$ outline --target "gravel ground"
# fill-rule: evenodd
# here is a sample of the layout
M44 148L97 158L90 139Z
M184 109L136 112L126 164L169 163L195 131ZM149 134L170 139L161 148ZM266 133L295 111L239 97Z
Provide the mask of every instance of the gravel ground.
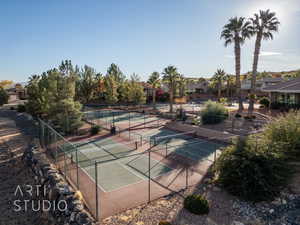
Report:
M39 225L47 225L52 224L39 212L34 212L30 204L25 211L24 200L37 200L35 195L29 196L24 192L22 196L19 191L18 194L14 194L19 184L22 189L26 185L34 185L34 180L32 174L23 164L21 157L24 149L29 141L29 138L22 133L25 129L27 132L31 132L24 121L24 129L17 129L15 124L16 123L6 117L8 112L0 110L0 187L0 207L2 216L0 218L0 225L30 225L34 224ZM22 211L16 211L17 207L13 204L15 200L21 200Z

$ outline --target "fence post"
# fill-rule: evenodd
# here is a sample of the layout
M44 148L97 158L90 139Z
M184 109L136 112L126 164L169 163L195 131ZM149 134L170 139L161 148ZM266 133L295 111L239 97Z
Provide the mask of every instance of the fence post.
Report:
M65 151L63 151L64 153L64 158L63 156L64 160L64 176L66 179L66 169L67 171L66 166L66 155Z
M75 154L76 154L75 158L76 156L76 172L77 174L76 175L77 187L79 190L79 172L78 157L78 149L76 148Z
M169 156L168 155L168 143L166 143L165 152L165 157Z
M99 206L99 202L97 201L99 201L98 196L98 171L97 160L95 163L95 190L96 194L95 192L96 196L96 220L99 221L99 214L98 210Z
M150 203L151 199L151 170L150 172L151 168L150 161L151 163L150 152L152 151L148 150L148 203Z
M188 167L186 167L186 190L188 187Z

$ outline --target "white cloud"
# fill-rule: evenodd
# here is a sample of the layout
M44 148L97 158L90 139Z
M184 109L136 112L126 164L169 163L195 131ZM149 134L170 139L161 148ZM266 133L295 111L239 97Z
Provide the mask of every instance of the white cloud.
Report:
M278 52L265 51L261 51L260 56L273 56L282 55L282 53Z
M278 56L283 54L279 52L265 51L261 51L260 54L260 56ZM234 58L234 55L228 54L224 55L225 58Z

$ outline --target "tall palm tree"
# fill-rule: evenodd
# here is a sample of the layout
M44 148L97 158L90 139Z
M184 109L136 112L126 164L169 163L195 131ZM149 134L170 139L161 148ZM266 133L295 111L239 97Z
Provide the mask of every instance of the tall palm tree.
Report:
M249 114L252 114L254 107L254 97L256 89L256 83L257 69L262 40L266 40L273 39L273 33L278 31L278 27L280 23L277 18L275 12L270 12L269 8L267 11L260 10L259 14L254 14L254 18L251 18L251 31L252 35L256 35L256 37L253 64L252 71L251 86L250 95L250 99L248 111Z
M152 93L153 108L155 111L156 107L156 93L157 89L160 85L160 74L157 72L153 72L150 76L147 82L148 83L152 86L153 95Z
M174 92L176 88L177 83L179 76L179 74L176 67L172 66L169 66L165 68L163 72L163 81L167 83L168 84L169 92L170 110L171 114L173 112L173 108Z
M222 86L224 79L225 81L225 76L226 74L224 70L220 69L219 68L212 78L212 81L216 84L218 92L218 99L222 98L221 97Z
M225 47L226 47L230 44L234 43L235 63L236 83L237 95L239 102L239 108L238 110L239 112L243 110L243 105L241 93L241 84L240 75L241 67L240 62L241 46L245 41L246 39L251 37L250 23L249 21L245 21L245 17L235 17L230 19L229 18L229 23L224 26L221 35L221 39L225 39Z

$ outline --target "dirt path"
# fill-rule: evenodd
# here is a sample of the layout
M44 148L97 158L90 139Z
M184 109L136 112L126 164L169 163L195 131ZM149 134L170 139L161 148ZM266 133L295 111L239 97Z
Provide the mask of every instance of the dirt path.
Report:
M22 189L26 185L34 185L34 180L31 173L23 164L21 159L23 151L29 141L29 138L23 134L21 130L17 128L14 121L3 116L3 111L0 111L0 208L1 214L0 221L0 225L30 225L34 224L39 225L47 225L51 224L47 219L42 216L40 212L34 212L29 204L26 211L24 200L32 200L34 197L24 194L22 197L20 193L14 195L19 184ZM15 211L19 208L14 204L16 204L15 200L21 200L17 204L22 207L20 211Z

